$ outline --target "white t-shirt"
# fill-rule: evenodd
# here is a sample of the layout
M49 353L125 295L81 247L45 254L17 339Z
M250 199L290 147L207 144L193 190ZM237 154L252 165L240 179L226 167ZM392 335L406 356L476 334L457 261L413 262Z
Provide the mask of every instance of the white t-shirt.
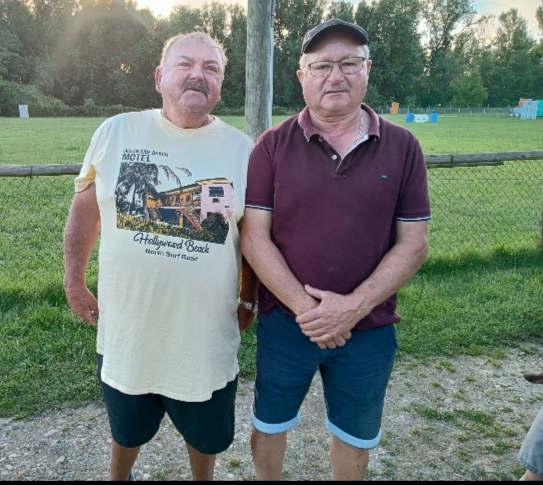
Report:
M180 129L163 117L159 109L116 116L103 123L94 135L81 172L74 182L78 193L95 181L101 220L98 291L99 311L97 352L104 356L101 380L110 386L130 395L154 393L182 401L202 402L235 378L238 372L237 353L240 341L237 313L237 297L241 257L237 224L243 216L248 160L254 142L245 134L225 124L217 118L207 126L197 129Z

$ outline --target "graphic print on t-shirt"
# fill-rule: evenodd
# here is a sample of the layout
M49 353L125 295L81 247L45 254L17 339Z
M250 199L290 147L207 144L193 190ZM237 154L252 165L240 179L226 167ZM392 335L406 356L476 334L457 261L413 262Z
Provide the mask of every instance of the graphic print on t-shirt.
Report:
M215 178L192 181L193 175L187 168L137 162L122 162L115 193L117 212L117 228L126 230L150 233L219 244L225 244L229 229L229 221L234 209L233 184L225 178Z

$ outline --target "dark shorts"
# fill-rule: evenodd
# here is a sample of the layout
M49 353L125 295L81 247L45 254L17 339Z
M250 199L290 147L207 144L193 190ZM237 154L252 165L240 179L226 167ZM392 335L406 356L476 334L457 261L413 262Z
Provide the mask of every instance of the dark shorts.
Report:
M233 443L235 428L235 401L238 381L237 377L223 388L214 392L210 400L203 402L187 402L171 399L157 394L127 395L103 383L100 377L103 357L99 354L97 374L103 391L109 418L112 435L116 443L127 448L136 448L150 441L158 431L160 424L167 412L172 422L187 443L201 453L211 455L225 451Z
M371 449L379 444L381 436L381 422L386 390L393 366L397 349L394 325L367 330L354 331L344 347L322 350L304 335L295 320L276 307L270 314L259 318L257 332L257 372L253 413L253 425L258 431L268 434L275 434L287 431L300 421L299 410L318 369L322 379L327 410L327 425L332 434L354 447L361 449Z

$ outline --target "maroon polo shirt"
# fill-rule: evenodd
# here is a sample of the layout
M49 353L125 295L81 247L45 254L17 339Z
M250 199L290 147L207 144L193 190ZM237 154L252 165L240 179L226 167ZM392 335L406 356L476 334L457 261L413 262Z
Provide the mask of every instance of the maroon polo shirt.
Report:
M395 245L397 221L418 221L431 219L424 155L417 140L410 131L377 116L370 107L361 105L370 116L369 134L342 160L340 156L311 123L308 109L265 132L258 141L250 159L245 207L273 211L271 238L285 259L291 271L301 284L344 295L351 293L372 274L385 255ZM401 318L396 312L396 294L376 307L356 325L357 331L400 322ZM267 314L277 305L294 317L293 312L282 303L265 287L261 284L259 298L260 313Z

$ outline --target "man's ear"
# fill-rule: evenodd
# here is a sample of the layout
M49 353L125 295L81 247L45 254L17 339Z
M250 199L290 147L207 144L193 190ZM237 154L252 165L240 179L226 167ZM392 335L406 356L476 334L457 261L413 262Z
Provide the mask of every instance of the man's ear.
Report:
M367 67L367 73L369 77L369 75L371 70L372 64L372 60L368 60L366 61Z
M161 89L162 75L162 69L160 66L156 68L155 73L155 78L156 88L157 92L162 93Z
M304 71L300 69L300 70L297 71L297 76L301 85L303 86L304 75Z

